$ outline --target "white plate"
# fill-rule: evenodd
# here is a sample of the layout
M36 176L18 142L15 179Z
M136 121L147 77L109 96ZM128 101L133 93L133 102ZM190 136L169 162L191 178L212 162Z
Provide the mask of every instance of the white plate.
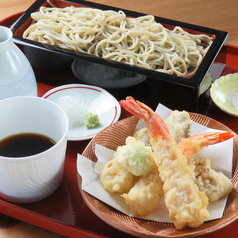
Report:
M79 84L69 84L67 85L59 86L47 92L43 97L56 103L61 97L70 96L77 96L83 101L83 105L87 108L87 112L91 112L98 115L100 121L100 125L92 129L88 129L83 125L76 127L70 128L68 135L68 140L73 141L85 140L93 138L96 134L106 127L115 122L119 119L121 112L121 108L117 100L110 94L105 90L101 88L89 85Z

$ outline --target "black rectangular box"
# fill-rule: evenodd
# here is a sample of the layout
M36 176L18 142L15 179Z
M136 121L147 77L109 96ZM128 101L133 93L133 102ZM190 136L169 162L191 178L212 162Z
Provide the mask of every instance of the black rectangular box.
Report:
M220 76L225 65L226 55L223 49L221 50L227 39L229 33L218 30L199 26L187 23L176 21L155 16L156 22L160 23L168 29L172 29L176 26L180 26L186 31L193 34L206 34L213 37L213 42L196 72L191 78L184 78L143 68L101 58L95 56L64 49L49 45L45 45L41 43L22 38L22 35L25 30L32 22L30 15L42 6L50 7L49 3L45 0L38 0L31 6L25 12L11 27L13 34L14 42L21 45L27 52L35 50L58 55L75 60L84 60L96 63L142 75L146 79L135 85L131 85L118 88L109 87L108 91L112 93L118 100L130 95L154 108L158 103L162 103L171 109L184 110L198 112L204 104L210 86L212 82L207 75L210 71L213 81ZM90 7L105 10L113 10L117 11L122 10L128 17L137 17L145 15L145 14L95 3L86 1L76 0L65 1L59 0L51 0L50 2L57 7L61 8L73 5L76 7ZM29 56L29 61L34 65L31 58ZM34 57L39 57L37 52Z

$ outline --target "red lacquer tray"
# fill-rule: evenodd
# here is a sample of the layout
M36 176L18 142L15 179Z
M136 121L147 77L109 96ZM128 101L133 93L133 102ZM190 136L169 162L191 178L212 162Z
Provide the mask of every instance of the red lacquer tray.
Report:
M124 238L133 236L124 233L108 225L95 215L87 206L82 197L78 188L76 164L77 153L82 153L89 141L81 141L79 142L68 142L64 177L62 183L56 192L49 197L39 202L28 204L16 204L10 203L0 198L0 213L7 215L11 217L15 218L69 237L111 237L115 238L124 237ZM56 75L50 72L46 73L36 69L36 74L42 79L38 83L39 96L41 96L50 89L55 86L65 83L80 83L71 72L67 71ZM209 103L202 113L224 124L237 133L238 133L237 118L227 115L215 107L213 103L210 100ZM238 72L238 48L230 45L227 48L227 65L223 73L224 74ZM205 238L217 238L226 237L230 238L235 237L238 232L238 219L235 222L217 231L207 235L201 236ZM18 18L20 14L16 14L0 22L0 25L8 26ZM122 112L121 119L127 116L127 112L123 111ZM67 76L67 82L64 81Z

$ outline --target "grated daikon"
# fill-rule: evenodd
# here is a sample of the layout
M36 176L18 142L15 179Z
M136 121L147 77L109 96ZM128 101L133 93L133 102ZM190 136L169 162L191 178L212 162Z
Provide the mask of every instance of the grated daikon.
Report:
M69 121L69 128L71 129L74 127L80 126L84 124L84 119L87 112L87 110L83 103L82 99L76 96L66 96L59 98L58 103L58 105L63 109L67 116Z

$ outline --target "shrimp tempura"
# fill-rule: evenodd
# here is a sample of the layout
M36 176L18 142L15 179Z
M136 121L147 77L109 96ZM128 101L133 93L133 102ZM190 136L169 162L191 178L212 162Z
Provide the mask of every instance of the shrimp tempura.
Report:
M169 131L163 120L151 109L144 104L138 101L136 101L131 97L127 97L126 100L120 101L120 105L137 117L145 121L149 133L151 137L151 143L155 156L155 160L159 169L159 174L163 183L164 183L163 188L166 206L168 209L170 218L172 219L176 228L181 229L187 226L195 228L202 224L209 215L207 208L208 200L204 192L200 192L194 181L194 172L188 164L186 157L178 146L175 140L169 133Z

